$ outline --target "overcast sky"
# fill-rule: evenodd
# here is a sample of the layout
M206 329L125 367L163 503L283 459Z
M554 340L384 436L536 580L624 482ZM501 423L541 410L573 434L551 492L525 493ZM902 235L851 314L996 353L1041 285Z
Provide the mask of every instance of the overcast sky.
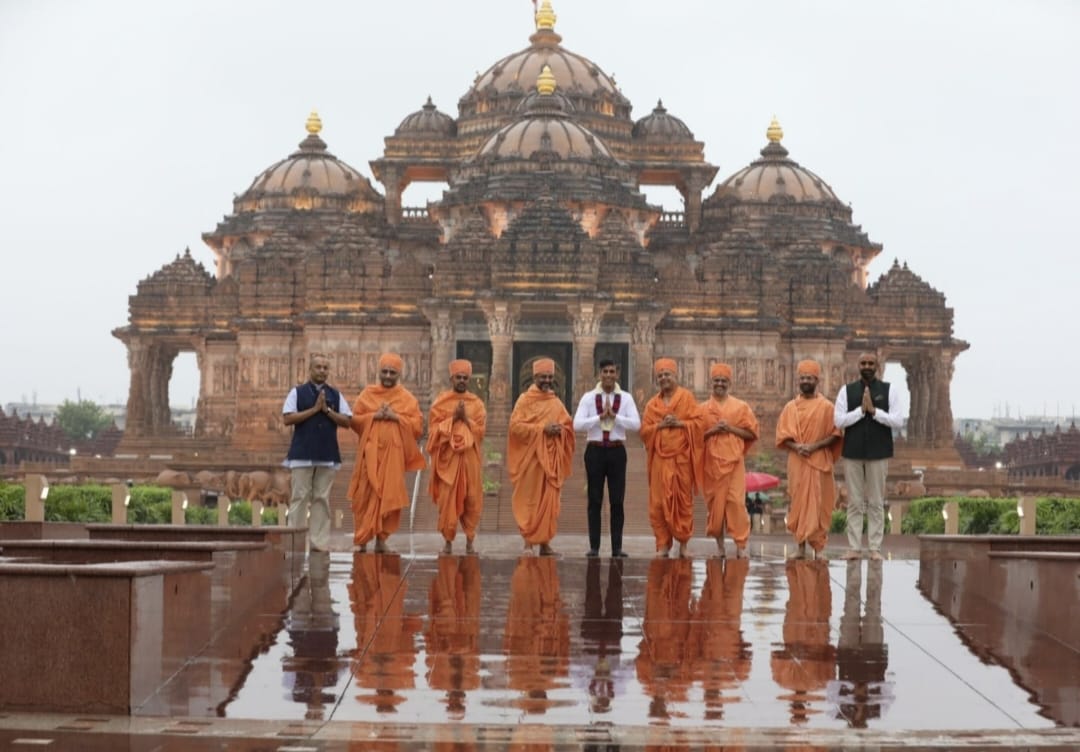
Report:
M721 181L759 156L771 115L779 117L792 158L825 178L883 252L870 268L874 281L898 258L945 296L955 311L955 333L972 347L958 358L951 396L956 417L1011 415L1075 414L1078 408L1080 280L1080 96L1080 4L1072 0L905 0L901 2L761 0L553 0L564 45L612 73L640 119L659 99L701 139ZM422 0L313 2L192 0L177 4L133 0L0 0L0 240L4 245L0 321L3 328L0 402L88 398L103 403L126 403L129 380L125 347L109 333L127 322L127 300L140 281L189 248L212 271L213 255L201 241L258 173L296 148L309 110L319 109L329 150L365 174L400 120L430 96L451 115L476 74L526 44L533 27L531 0ZM173 405L192 406L198 386L193 354L180 359L170 387ZM406 203L422 204L424 193L406 193ZM646 193L676 210L670 195Z

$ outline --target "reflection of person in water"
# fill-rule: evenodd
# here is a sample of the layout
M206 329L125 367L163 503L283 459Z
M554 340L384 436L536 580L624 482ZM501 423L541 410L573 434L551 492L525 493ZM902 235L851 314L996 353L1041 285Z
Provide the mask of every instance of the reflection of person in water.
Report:
M398 554L354 555L351 581L348 587L355 626L357 645L352 668L358 688L375 690L369 694L362 692L356 696L360 702L374 706L378 713L393 713L406 698L398 691L414 687L415 636L421 629L421 619L404 611L406 583L401 573L401 558Z
M771 665L774 681L791 692L778 698L790 702L792 724L806 723L809 716L822 711L811 706L813 702L826 699L820 692L825 689L833 673L835 662L835 649L829 642L831 603L830 583L827 562L823 560L807 561L794 560L787 563L786 568L789 592L783 627L783 648L772 652Z
M748 642L744 641L741 629L743 590L749 567L749 559L720 560L712 559L706 561L706 579L692 617L690 642L694 660L695 679L700 679L704 690L705 720L722 720L725 703L739 702L740 693L739 684L748 678L751 664L751 654Z
M512 577L505 635L505 644L508 687L523 694L514 704L529 713L542 714L555 703L548 696L548 692L563 684L569 673L569 618L561 598L555 558L531 556L519 557Z
M865 608L863 613L861 599L862 569L860 560L847 561L846 595L843 614L841 618L837 657L838 680L830 685L830 698L838 708L838 717L843 717L853 728L866 728L868 719L880 718L892 699L891 689L885 678L888 662L888 649L884 642L881 608L882 561L868 562Z
M645 691L651 697L649 718L666 719L672 715L668 704L686 702L691 676L690 632L692 563L689 559L667 559L657 558L650 562L646 589L644 618L642 626L643 636L636 661L637 676Z
M292 655L284 659L284 673L286 680L292 679L292 700L308 705L307 720L324 720L324 706L334 704L337 694L335 690L341 666L337 659L339 625L338 616L333 610L329 584L329 553L312 550L309 557L309 573L295 593L287 618L286 625Z
M612 558L609 563L606 596L601 589L601 561L597 558L589 558L587 562L584 616L581 625L581 636L584 642L584 653L589 661L595 656L594 676L589 686L590 707L594 713L609 713L615 690L612 661L617 661L621 653L620 644L623 632L622 625L623 606L622 599L622 581L623 561L619 558Z
M456 721L464 717L466 692L480 687L479 621L481 597L479 560L475 557L458 557L440 556L437 561L438 573L431 583L429 624L425 637L428 670L427 683L432 689L445 691L448 716Z

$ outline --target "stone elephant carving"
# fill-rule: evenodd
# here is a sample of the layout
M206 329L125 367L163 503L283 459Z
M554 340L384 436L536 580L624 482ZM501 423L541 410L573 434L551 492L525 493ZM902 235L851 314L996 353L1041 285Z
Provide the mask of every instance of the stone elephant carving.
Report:
M239 497L251 501L259 501L268 505L274 505L288 502L291 490L290 474L283 470L276 470L272 472L262 471L253 471L241 474L238 481Z
M220 492L225 488L224 480L221 474L206 470L201 470L194 475L192 479L195 485L204 490Z
M192 485L190 477L186 472L175 471L171 470L162 470L156 477L154 481L154 485L176 488L186 488Z
M926 496L926 486L920 481L898 481L895 485L895 495L900 498L918 498Z
M227 470L224 475L224 490L226 495L231 499L238 499L242 498L240 490L240 479L242 474L234 470Z

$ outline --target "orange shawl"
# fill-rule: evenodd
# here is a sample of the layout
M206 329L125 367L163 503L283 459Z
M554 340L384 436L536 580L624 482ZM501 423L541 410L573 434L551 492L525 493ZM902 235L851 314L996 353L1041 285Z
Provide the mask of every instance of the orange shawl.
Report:
M721 432L712 435L704 439L703 464L704 462L703 476L716 477L728 474L734 470L737 463L741 463L757 439L746 441L733 433ZM703 433L723 419L730 425L749 431L757 438L759 431L758 422L751 409L745 402L729 395L723 402L711 397L701 404Z
M519 397L510 418L508 443L507 466L514 487L512 503L514 515L522 535L528 542L547 543L554 535L561 504L560 495L563 482L571 473L575 440L571 418L562 403L553 392L544 391L533 385ZM557 436L547 436L543 430L551 423L559 423L563 431Z
M430 409L429 432L427 451L432 460L433 470L430 477L429 492L434 503L452 503L456 512L455 520L464 513L466 498L471 495L478 498L482 493L482 466L481 447L486 429L486 411L483 401L471 392L459 393L448 389L436 398ZM454 420L453 416L460 402L465 403L466 421Z
M382 513L410 506L405 484L404 472L424 469L425 463L417 442L423 431L423 418L416 398L400 384L387 388L375 384L365 387L354 403L351 427L359 435L357 460L349 487L349 498L358 501L364 485L370 485L381 501ZM373 420L373 416L383 403L388 403L398 416L400 421Z
M669 402L665 402L660 392L646 403L641 424L640 435L646 449L649 476L652 477L652 467L654 463L672 464L675 458L688 456L693 471L692 490L697 491L703 488L700 457L703 433L701 411L691 391L677 386ZM658 425L667 414L672 414L685 424L681 429L659 429Z
M834 426L833 404L818 393L813 399L797 397L786 404L778 420L776 435L776 446L788 451L788 493L791 499L791 509L788 516L788 528L799 542L810 541L816 550L820 550L828 533L830 519L835 500L835 488L833 478L833 465L842 452L842 439L805 457L788 449L783 443L789 439L797 443L814 443L828 436L842 436L841 431Z

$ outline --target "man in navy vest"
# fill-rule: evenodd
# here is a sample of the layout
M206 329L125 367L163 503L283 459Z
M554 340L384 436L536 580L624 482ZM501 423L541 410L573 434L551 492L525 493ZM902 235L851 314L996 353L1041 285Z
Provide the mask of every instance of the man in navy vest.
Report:
M587 433L587 445L584 457L587 479L589 546L587 557L598 557L601 541L601 519L605 479L608 487L612 556L617 558L626 556L622 549L622 534L624 523L624 503L627 456L624 444L627 432L640 430L640 418L632 396L621 390L617 382L618 372L614 361L606 359L599 362L599 381L594 389L581 397L573 422L574 430Z
M862 353L858 360L860 379L841 387L835 404L834 419L837 428L845 430L842 455L847 492L847 530L849 549L842 555L844 559L861 559L863 519L867 518L869 558L881 561L880 550L884 532L884 497L889 458L893 457L893 430L903 427L904 413L899 396L887 383L877 379L878 359L874 353Z
M348 403L337 390L327 384L330 367L329 359L323 354L313 354L310 360L309 381L290 390L283 407L284 425L294 427L292 441L284 465L291 470L291 498L287 523L292 527L308 526L311 551L328 551L330 546L329 496L333 478L341 463L337 437L337 427L349 428L352 413Z

